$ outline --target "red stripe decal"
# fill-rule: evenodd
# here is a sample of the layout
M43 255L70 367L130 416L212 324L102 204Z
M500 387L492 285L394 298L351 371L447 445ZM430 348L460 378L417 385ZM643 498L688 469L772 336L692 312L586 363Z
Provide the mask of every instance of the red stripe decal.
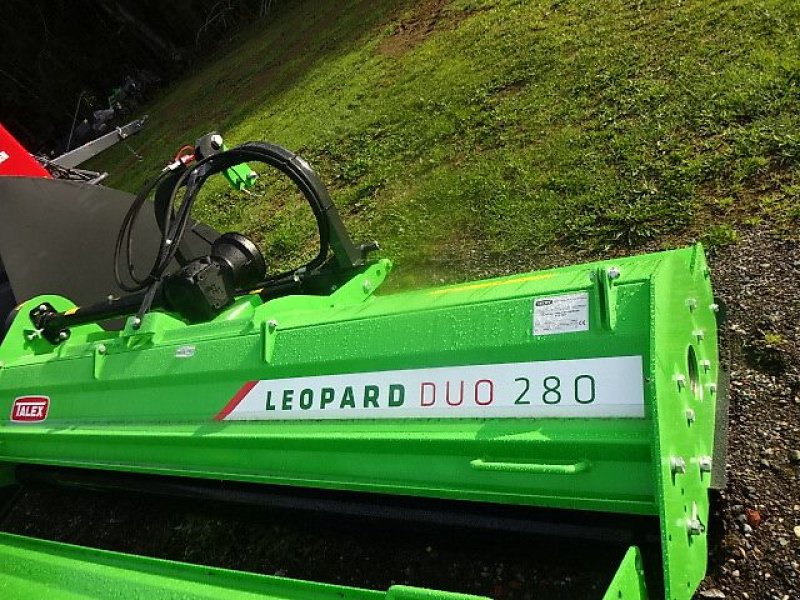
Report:
M222 421L232 412L250 391L254 388L258 381L249 381L244 384L241 387L237 392L219 413L215 417L215 421Z

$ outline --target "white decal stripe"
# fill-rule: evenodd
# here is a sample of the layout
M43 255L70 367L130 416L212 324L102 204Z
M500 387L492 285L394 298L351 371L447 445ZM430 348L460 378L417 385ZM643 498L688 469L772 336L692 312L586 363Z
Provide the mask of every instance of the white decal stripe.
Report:
M536 418L542 417L579 418L615 417L640 418L645 417L644 400L643 362L640 356L479 365L371 372L265 380L258 381L223 420L413 419L418 418Z

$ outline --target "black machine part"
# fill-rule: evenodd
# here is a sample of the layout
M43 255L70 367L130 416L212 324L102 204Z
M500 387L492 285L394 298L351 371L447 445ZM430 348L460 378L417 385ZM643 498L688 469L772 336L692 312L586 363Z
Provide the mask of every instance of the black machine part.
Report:
M191 262L174 275L167 277L163 283L164 303L190 321L195 322L211 319L230 303L235 293L232 274L218 262L214 261L210 255Z
M203 479L35 465L18 465L15 473L17 481L23 485L39 485L98 491L117 491L130 495L143 494L189 502L194 506L201 502L217 502L226 506L250 507L303 515L306 519L315 514L326 515L328 519L352 518L362 523L366 520L394 522L405 527L415 523L428 527L438 526L457 531L483 532L507 536L530 535L618 543L626 547L633 544L659 547L658 521L652 517L640 515L618 515L598 512L586 513L565 510L417 497L305 488L298 487Z
M266 264L258 247L249 239L239 233L226 233L214 242L209 256L199 258L187 264L179 271L167 277L163 284L163 292L166 306L182 315L191 321L199 321L211 319L233 300L236 290L252 288L262 280L266 272Z
M195 150L196 163L190 167L177 160L162 171L158 177L144 185L124 219L117 241L114 259L117 282L122 288L132 292L144 291L144 297L133 321L134 328L141 323L142 317L155 304L174 310L190 321L210 319L231 302L236 292L250 289L257 284L263 287L288 280L299 283L304 278L317 276L324 271L333 272L351 271L365 265L365 254L372 246L357 249L352 243L324 186L316 174L305 161L282 147L266 143L250 142L229 150L222 150L222 137L213 132L198 140ZM242 235L227 240L214 254L186 265L179 274L165 277L166 267L177 255L193 205L200 190L209 177L246 162L261 162L279 170L296 184L308 202L316 219L319 237L318 255L304 265L265 280L264 262L254 245ZM136 273L131 256L133 245L133 228L146 198L156 189L157 217L162 234L156 257L148 274L143 277ZM233 256L232 249L237 247L249 257L246 268L238 259L234 261L242 270L240 278L238 271L224 268L225 256ZM176 200L182 190L184 195L179 205Z
M224 234L217 239L212 246L210 256L228 269L232 275L232 282L235 289L252 289L264 278L266 271L266 264L263 256L256 244L246 237L240 234L231 232Z
M5 334L8 325L6 321L9 317L17 304L14 294L2 261L2 257L0 257L0 343Z
M249 142L229 150L215 152L212 145L203 152L214 152L188 167L177 161L140 190L125 217L115 245L114 271L118 286L133 294L117 299L104 301L63 314L46 307L32 310L30 316L34 324L50 342L57 343L69 338L69 327L90 321L95 322L135 314L132 326L137 327L143 315L153 307L172 309L191 322L213 318L237 294L259 288L263 299L294 293L328 293L333 285L339 285L367 266L366 255L379 247L375 242L357 247L353 244L325 187L315 172L302 158L279 146L260 142ZM264 262L253 243L242 236L227 239L217 249L217 257L211 252L191 262L181 255L185 237L191 223L190 212L199 191L209 177L245 162L260 162L276 168L294 182L309 203L315 217L319 233L319 252L306 265L264 278ZM156 191L156 219L162 235L150 271L145 277L134 271L136 246L133 242L133 231L146 199L152 191ZM167 269L176 259L184 266L178 274L170 275ZM182 202L178 205L175 198L184 191ZM250 256L243 263L242 255Z
M357 247L353 244L325 187L315 172L302 158L279 146L260 142L249 142L229 150L220 151L204 157L190 167L178 166L173 170L166 170L154 180L143 187L125 219L117 243L117 267L122 259L127 259L128 273L120 273L121 286L130 291L138 291L149 287L163 276L163 270L169 259L174 258L182 240L193 204L204 183L212 176L244 162L261 162L276 169L288 177L299 189L309 204L315 217L319 235L319 250L316 256L304 265L258 282L261 287L286 278L299 279L330 270L349 271L364 265L366 253L375 248L374 244ZM162 228L162 240L150 273L145 278L134 274L130 258L132 225L136 222L137 212L150 192L158 188L159 212L157 217ZM179 206L176 201L180 191L184 191L182 201ZM213 152L212 146L202 152ZM128 282L122 275L128 274Z
M56 294L69 298L77 304L89 304L105 298L118 299L126 292L115 283L113 266L109 258L113 252L119 226L135 197L125 192L80 182L36 177L17 177L0 177L0 258L6 275L0 274L0 288L3 298L0 310L7 312L20 302L42 294ZM152 204L148 203L137 224L136 234L141 243L134 249L133 258L138 265L152 262L160 235ZM204 224L191 220L179 248L182 256L188 261L209 254L212 244L221 234ZM178 270L182 264L177 259L168 266L167 273Z

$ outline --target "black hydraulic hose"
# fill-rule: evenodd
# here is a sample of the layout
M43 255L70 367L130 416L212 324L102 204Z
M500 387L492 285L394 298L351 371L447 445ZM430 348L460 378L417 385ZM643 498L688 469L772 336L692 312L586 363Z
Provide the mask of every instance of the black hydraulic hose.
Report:
M167 176L171 175L171 171L165 170L142 187L137 194L131 206L125 216L116 241L114 257L114 273L116 282L120 288L128 292L135 292L143 290L152 283L151 276L158 264L157 258L153 264L148 275L144 278L137 276L132 258L133 233L136 222L147 199L151 192L158 187ZM162 230L162 244L164 239L164 233L168 230L172 215L171 211L166 210L164 217L164 226ZM125 281L120 271L120 259L124 257L126 268L126 274L131 283Z
M261 142L248 142L234 148L211 156L199 162L190 170L184 173L184 178L188 178L192 171L197 171L208 164L208 171L199 175L202 179L200 185L209 176L245 162L252 161L261 162L275 168L287 176L301 191L311 207L315 217L319 233L319 253L305 267L305 271L311 271L322 265L327 258L331 240L330 231L330 224L326 214L334 206L324 186L310 166L300 157L280 146ZM298 270L294 269L270 278L270 280L280 279Z
M376 243L354 246L325 187L313 169L300 157L277 145L251 141L233 149L217 153L199 161L190 168L176 160L140 190L124 219L117 240L114 256L115 275L121 288L133 294L119 298L112 298L96 304L59 313L46 304L31 311L31 318L35 326L43 331L45 338L55 345L69 337L69 328L80 324L135 314L133 327L138 328L142 316L154 306L165 306L165 299L161 286L167 267L178 254L181 242L189 223L191 208L205 180L212 175L247 161L262 162L275 168L290 178L301 191L311 207L318 225L320 249L316 257L303 266L269 277L255 285L263 299L267 299L303 290L306 281L323 273L348 273L364 264L365 253L378 248ZM142 277L136 273L132 263L133 231L138 217L149 195L157 188L156 218L162 234L157 255L147 276ZM175 210L175 201L181 187L186 188L181 205ZM129 282L123 280L119 264L124 257ZM237 293L251 291L244 288Z
M169 166L140 190L124 219L116 243L114 259L115 278L120 288L131 293L145 290L144 298L136 316L139 323L143 314L149 310L157 294L166 271L178 252L189 223L192 207L202 186L209 177L245 162L254 161L272 166L291 179L306 198L314 214L319 234L319 250L317 255L302 268L290 270L271 277L261 283L278 282L299 277L303 273L312 272L326 263L331 245L330 217L335 217L338 223L338 215L325 187L311 167L300 157L278 145L258 142L250 142L203 158L190 167L177 163ZM173 177L172 190L166 202L159 209L158 219L161 236L157 255L147 275L143 277L137 274L132 260L133 232L136 222L149 195L171 176ZM343 261L356 261L355 250L349 242L343 245L337 234L337 245L341 248L334 248L334 254L340 254ZM182 188L186 188L180 206L176 207L176 199ZM124 258L127 282L122 275L119 262ZM178 176L176 169L184 169Z
M311 271L321 266L327 258L331 239L328 219L326 214L333 206L324 186L310 167L302 158L277 145L255 142L249 142L234 148L206 157L184 171L177 179L162 214L158 215L162 232L158 252L147 276L143 277L138 276L132 263L133 228L147 198L174 171L166 169L157 177L145 185L138 193L122 224L115 249L115 277L121 288L129 292L140 291L153 285L160 281L169 265L175 257L190 220L191 209L202 186L210 176L247 161L261 162L270 165L285 174L295 183L311 206L319 232L319 253L304 267L304 271ZM125 259L126 273L131 283L125 282L120 272L120 257ZM269 281L279 280L297 271L296 269L270 277ZM180 206L175 209L177 195L185 185L186 190Z

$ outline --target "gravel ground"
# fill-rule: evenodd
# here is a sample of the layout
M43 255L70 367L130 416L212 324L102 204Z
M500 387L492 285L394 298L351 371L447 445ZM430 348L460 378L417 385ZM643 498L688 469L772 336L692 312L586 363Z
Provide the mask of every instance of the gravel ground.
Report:
M721 349L730 355L731 373L730 404L730 445L728 461L728 487L719 499L712 524L716 546L712 548L709 574L698 597L764 600L800 600L800 243L773 237L763 229L744 233L740 242L717 253L710 262L716 293L725 301L728 310L727 323L722 332Z
M271 574L381 589L399 583L492 596L496 600L515 600L600 598L625 548L536 544L420 530L378 529L358 523L327 524L260 513L223 512L153 499L115 494L98 495L73 490L47 491L28 489L1 523L4 530L98 547ZM722 332L722 348L731 364L729 480L727 489L716 499L710 532L711 544L709 574L696 597L765 600L800 600L800 314L800 244L772 237L764 229L744 233L740 242L710 257L715 289L727 306L728 320Z

